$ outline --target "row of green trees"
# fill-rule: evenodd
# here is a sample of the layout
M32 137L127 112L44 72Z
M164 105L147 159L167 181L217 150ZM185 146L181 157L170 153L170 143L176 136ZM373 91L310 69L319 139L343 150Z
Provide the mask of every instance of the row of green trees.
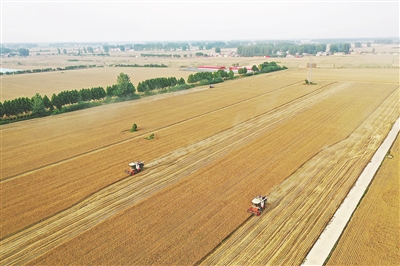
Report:
M350 52L351 47L350 43L333 43L335 44L331 44L330 47L329 51L332 53L343 52L341 53L346 53L346 54Z
M63 68L62 67L52 68L35 69L31 70L20 70L9 72L4 73L0 72L0 75L9 75L20 74L35 73L46 72L59 71L72 70L89 68L102 67L104 66L90 65L79 65L77 66L67 66ZM163 64L146 64L142 65L136 64L130 64L126 65L122 64L116 64L113 66L118 67L149 67L160 68L164 68L168 67L167 65Z
M168 66L162 63L160 64L146 64L142 65L136 64L116 64L113 66L118 67L146 67L163 68L167 68Z
M141 57L154 57L169 58L175 57L176 58L180 58L181 56L182 55L174 54L143 54L142 52Z
M237 47L237 52L239 55L248 57L255 56L268 56L272 57L277 56L277 52L281 52L281 56L286 56L286 51L293 55L297 53L300 54L306 53L309 54L314 54L314 55L318 52L322 52L326 51L326 44L303 44L299 45L291 43L262 43L258 44L245 46L242 45Z
M196 46L201 50L208 49L206 50L212 49L217 47L224 48L235 48L239 45L244 45L248 43L247 41L232 41L228 42L220 41L215 41L211 42L194 42L190 44L186 42L173 42L163 43L157 42L153 43L137 44L114 45L109 45L110 48L114 47L119 48L124 51L126 47L138 51L152 51L156 50L173 51L180 50L185 51L190 49L191 47ZM124 50L120 47L124 45Z
M22 56L29 56L30 50L26 48L22 48L14 49L8 48L3 45L0 45L0 54L10 54Z
M249 44L249 41L230 41L226 42L222 41L215 41L211 42L194 42L190 45L195 46L196 46L200 49L198 50L205 50L203 49L210 50L218 47L221 48L236 48L241 45L245 45Z
M62 67L52 68L35 69L31 70L20 70L9 72L4 73L0 72L0 75L9 75L20 74L35 73L46 72L59 71L72 70L90 68L98 67L102 67L104 66L88 65L79 65L77 66L67 66L63 68Z
M284 70L288 68L285 66L280 66L275 62L271 61L273 62L265 62L261 64L258 66L258 70L255 71L257 71L261 73L268 73L276 71ZM254 72L254 69L252 69L253 70ZM253 67L255 67L254 65Z
M5 115L6 117L17 116L42 116L48 111L52 111L56 108L61 111L64 106L93 101L102 100L107 97L113 98L111 97L128 98L134 96L136 91L135 88L131 82L129 76L121 72L117 79L117 84L110 86L109 85L105 91L103 87L84 88L77 90L63 91L57 94L54 93L50 100L47 95L43 96L38 93L30 99L27 97L22 97L11 100L5 100L4 103L0 103L0 115L1 119Z
M211 72L197 72L199 73L191 74L189 75L187 81L189 83L194 83L198 82L202 80L212 80L213 78L213 73Z
M57 109L61 110L62 106L73 104L81 102L87 102L93 100L100 100L106 97L106 92L103 87L93 87L95 88L87 89L84 88L80 90L63 91L57 94L53 94L51 98L51 102L53 106L46 106L46 108L53 110L55 105Z
M164 78L166 77L162 78L154 78L143 81L138 83L137 90L138 88L138 92L145 92L152 91L158 89L163 89L169 87L173 87L177 85L182 85L186 84L185 80L181 77L179 80L174 77Z
M106 95L110 97L117 96L115 97L126 98L132 96L135 94L136 90L134 86L130 80L130 77L126 74L122 73L121 72L117 78L117 84L115 84L111 86L107 86L106 91Z
M105 98L106 94L105 90L101 87L95 87L97 88L67 91L63 91L57 94L52 95L50 100L47 95L41 96L38 92L31 98L26 97L22 97L11 100L5 100L4 103L0 103L0 117L7 116L7 117L14 116L27 116L25 115L41 116L45 114L47 110L52 111L56 108L59 110L61 110L63 106L67 105L74 104L81 102L87 102L93 100L99 100Z
M107 86L105 90L103 87L83 88L79 90L68 90L52 95L50 100L46 94L43 98L38 92L33 98L23 97L11 100L5 100L4 103L0 103L0 119L4 116L8 117L17 116L41 116L56 109L60 111L66 106L79 104L102 100L106 98L110 99L114 97L121 99L130 99L137 98L136 89L130 80L130 76L121 72L117 78L117 83L113 85ZM179 85L185 85L186 83L183 78L177 79L174 77L167 78L152 78L138 83L138 92L146 92L158 89L162 89Z
M183 51L189 50L190 46L189 43L185 42L181 43L180 42L172 43L174 42L170 42L168 43L156 43L136 44L128 44L127 46L131 49L133 49L137 51L152 50L154 50L175 51L179 49Z
M211 84L221 82L225 79L233 79L234 77L234 72L231 70L228 72L224 70L217 70L219 71L209 72L198 72L194 74L190 74L188 77L187 82L191 84L199 82L201 82L204 84Z
M94 49L90 46L84 46L83 49L83 53L94 53ZM63 47L62 54L68 54L67 50L64 48ZM58 46L57 49L57 54L61 54L61 50ZM82 53L80 48L78 48L78 53L76 54L80 55Z
M277 43L275 44L267 43L264 44L260 44L245 46L238 46L237 51L239 55L248 57L255 56L268 56L272 57L279 56L283 57L289 54L293 55L298 54L302 54L304 53L314 55L319 52L324 52L328 49L326 44L304 44L300 45L287 43ZM334 43L330 45L329 52L334 53L338 52L349 53L351 48L350 43Z
M379 44L392 44L393 42L393 40L391 39L378 39L374 40L374 43Z
M275 62L265 62L263 63L258 65L258 67L255 65L253 65L251 69L253 72L252 74L254 75L255 73L259 74L260 73L266 73L283 70L287 69L287 67L285 66L280 66ZM248 71L246 67L244 67L238 69L238 74L241 74L246 75Z
M27 97L21 97L16 99L10 100L5 100L4 103L0 103L0 116L3 117L4 115L8 116L26 113L28 113L32 111L33 100ZM49 100L47 97L46 95L46 99Z
M208 57L208 54L206 54L202 52L197 52L196 51L195 56L200 57Z

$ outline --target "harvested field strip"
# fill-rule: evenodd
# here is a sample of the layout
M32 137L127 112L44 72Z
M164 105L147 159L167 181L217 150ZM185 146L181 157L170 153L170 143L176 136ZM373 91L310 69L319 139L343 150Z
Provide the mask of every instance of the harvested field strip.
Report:
M278 95L272 94L267 94L263 97L257 97L250 102L245 101L240 104L233 105L229 108L222 108L217 112L212 112L205 116L200 116L195 119L188 120L184 123L177 123L174 127L158 131L156 143L147 141L143 137L132 139L131 142L114 145L95 153L91 153L76 160L65 161L61 164L56 164L21 177L3 181L0 189L3 197L2 214L2 238L66 209L96 192L126 177L121 168L125 168L127 160L131 160L133 155L137 157L141 154L145 154L141 159L151 163L166 154L171 153L179 147L186 147L222 132L253 117L272 111L282 105L288 109L288 102L293 101L293 112L285 111L287 115L294 115L296 109L310 105L313 101L317 102L319 97L326 97L338 89L327 86L309 89L303 87L277 91ZM140 153L131 153L137 149L140 147ZM308 94L306 98L302 98L304 94ZM251 131L242 133L249 135ZM282 106L279 110L285 109Z
M254 264L289 265L300 264L334 212L352 186L358 176L389 130L394 120L399 116L398 109L398 91L395 91L371 116L346 139L322 151L316 156L301 167L286 180L271 191L270 196L271 203L267 211L261 217L252 219L247 222L200 263L205 265L224 264ZM350 246L353 238L348 238Z
M399 175L400 163L399 158L400 140L398 135L396 140L381 167L378 171L360 204L353 215L330 257L326 264L329 265L353 265L358 264L369 265L395 265L399 262L400 237L399 188Z
M385 99L397 89L392 86L382 86L376 95L374 86L354 85L316 103L309 108L270 126L266 125L265 130L256 138L237 146L226 155L211 162L205 167L200 163L199 170L166 187L142 201L121 212L34 260L31 264L51 264L56 262L86 264L98 264L104 261L113 264L193 264L198 261L248 218L249 214L245 212L248 206L249 198L259 193L268 193L294 172L309 159L346 138L366 119L372 114ZM284 203L289 204L290 200L297 200L296 204L304 203L307 196L297 191L298 197L286 199L287 195L275 195L271 200L277 199L277 207ZM283 252L282 248L283 244L296 240L290 236L282 242L283 232L276 229L283 221L274 223L277 244L283 243L278 252ZM317 203L320 199L321 187L307 194ZM322 213L320 225L329 220L329 215ZM286 233L293 229L289 214L288 218ZM393 101L388 109L393 112ZM303 235L307 242L314 242ZM225 144L229 143L230 139L225 139ZM331 190L341 190L340 186ZM288 141L294 138L299 141ZM295 213L291 207L289 212ZM299 190L296 181L294 185ZM296 146L295 153L292 146ZM298 217L304 215L299 212ZM355 104L343 104L347 102Z
M240 88L243 82L233 82L229 85L239 87L237 88L228 87L206 91L199 96L199 92L185 95L184 105L181 97L170 97L157 102L157 106L145 101L131 102L98 107L80 112L59 115L55 117L48 117L43 124L43 119L27 121L22 124L3 125L1 139L4 139L2 149L1 179L6 179L59 162L99 149L138 137L127 132L133 123L137 123L142 135L149 134L157 130L213 112L260 97L264 97L270 94L278 93L276 97L279 97L279 91L301 84L297 82L273 79L269 84L261 84L257 87L253 87L244 94ZM64 121L60 116L69 116L74 119L72 125ZM327 84L323 83L316 88L301 88L304 94ZM33 152L42 156L31 156ZM126 113L135 114L127 117ZM225 96L229 89L229 97ZM161 116L163 119L153 119ZM15 160L17 155L20 160ZM98 112L100 112L98 116L94 116ZM81 142L84 137L85 142Z
M17 234L7 238L2 243L5 257L12 260L18 257L18 262L28 256L27 248L31 249L35 246L35 255L42 249L46 250L74 236L100 222L108 218L119 210L126 208L170 184L205 166L218 158L223 156L243 145L250 140L260 136L267 127L304 109L331 95L335 92L342 90L347 86L338 86L333 89L321 91L305 99L297 99L288 104L279 107L263 115L258 116L234 127L188 147L179 149L148 164L149 170L141 173L140 177L128 178L112 185L94 194L75 206L27 229ZM67 231L61 229L68 228L72 220L75 226ZM16 253L15 245L20 246L21 253ZM91 219L95 213L100 217L95 220ZM42 245L49 241L54 245ZM57 241L48 239L57 237ZM6 250L10 251L9 256Z
M359 176L344 200L334 214L332 218L311 249L304 260L306 265L322 265L329 256L334 247L357 206L358 206L362 197L366 191L378 169L387 155L396 138L399 133L400 125L399 127L400 118L398 118L385 138Z

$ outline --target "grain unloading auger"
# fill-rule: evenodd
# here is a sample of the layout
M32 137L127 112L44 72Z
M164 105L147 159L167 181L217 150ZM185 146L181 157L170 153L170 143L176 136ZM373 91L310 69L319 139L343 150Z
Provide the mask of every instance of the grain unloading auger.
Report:
M255 197L252 201L252 206L246 211L252 213L258 216L262 213L266 206L267 198L267 196L260 196L262 195Z
M144 162L138 161L133 162L129 163L130 169L126 170L125 169L125 174L126 173L132 176L132 175L136 174L142 170L144 166Z

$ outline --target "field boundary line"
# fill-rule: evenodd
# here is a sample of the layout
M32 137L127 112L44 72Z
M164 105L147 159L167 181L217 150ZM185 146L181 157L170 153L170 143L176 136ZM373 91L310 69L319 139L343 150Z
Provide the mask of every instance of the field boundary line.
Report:
M302 265L324 265L324 264L346 227L368 187L372 181L385 157L387 152L393 144L400 131L400 118L398 118L392 128L383 142L377 150L368 164L364 169L344 200L335 213L324 230L307 255Z

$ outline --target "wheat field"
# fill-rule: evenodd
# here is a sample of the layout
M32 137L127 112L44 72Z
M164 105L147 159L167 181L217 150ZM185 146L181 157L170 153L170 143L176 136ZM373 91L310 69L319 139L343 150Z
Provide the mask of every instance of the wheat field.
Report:
M300 264L399 115L399 97L398 68L372 69L367 68L313 69L313 79L316 85L303 85L309 69L297 68L220 83L212 89L200 88L170 94L147 97L134 101L101 106L85 110L5 125L1 126L1 213L1 248L0 260L3 265L27 264L32 265L69 264L171 264L179 265L208 264ZM267 209L259 218L246 212L252 198L258 194L269 195ZM144 170L136 176L127 176L123 171L133 159L146 161ZM378 193L385 193L385 198L394 199L395 190L378 186ZM138 125L138 132L128 132L133 122ZM334 253L331 264L343 263ZM356 242L348 240L343 249L347 250ZM357 236L343 234L342 238L352 240ZM78 70L83 77L92 70ZM156 135L152 141L144 138L151 134ZM362 226L374 228L372 222ZM396 166L391 166L392 172L396 173Z

